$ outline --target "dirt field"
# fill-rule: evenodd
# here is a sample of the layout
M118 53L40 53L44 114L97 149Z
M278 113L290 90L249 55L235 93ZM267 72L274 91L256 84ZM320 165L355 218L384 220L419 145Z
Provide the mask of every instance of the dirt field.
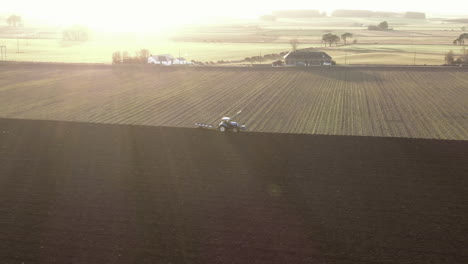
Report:
M298 69L292 68L249 68L197 67L184 69L152 67L148 65L139 67L83 66L68 65L0 64L0 117L15 118L60 120L108 123L187 127L193 127L195 122L216 123L224 115L232 115L243 108L243 113L237 117L238 121L246 124L250 131L343 135L353 135L468 140L468 127L466 105L468 98L468 68L376 67L343 67Z
M0 262L5 264L40 263L276 263L467 263L468 203L467 157L468 142L410 139L249 133L233 135L191 129L0 119Z

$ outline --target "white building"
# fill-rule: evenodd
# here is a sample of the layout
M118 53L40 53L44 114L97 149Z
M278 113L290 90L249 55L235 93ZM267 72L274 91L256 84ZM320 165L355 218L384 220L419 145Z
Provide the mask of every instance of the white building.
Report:
M156 64L169 66L170 65L178 65L185 64L183 65L192 64L192 63L182 58L175 58L171 55L169 54L165 54L163 55L152 55L149 57L148 58L148 63L151 64Z
M152 55L149 57L148 58L148 63L151 64L170 65L172 65L175 59L174 57L168 54L164 54L166 55Z
M174 64L181 64L185 65L192 64L192 62L186 60L185 58L179 57L180 58L176 58L174 61Z

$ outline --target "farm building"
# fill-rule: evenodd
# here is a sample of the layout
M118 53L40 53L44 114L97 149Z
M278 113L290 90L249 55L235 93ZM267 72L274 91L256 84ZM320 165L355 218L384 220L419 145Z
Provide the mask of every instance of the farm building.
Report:
M171 65L172 65L175 59L174 57L168 54L164 54L166 55L150 55L150 57L148 59L148 63L152 64Z
M179 57L180 58L176 58L173 63L174 64L184 64L184 65L188 64L192 64L191 62L186 60L185 58Z
M185 59L181 57L177 58L174 58L172 55L166 54L162 55L151 55L148 59L148 63L151 64L171 65L184 64L191 64L191 62L190 62Z
M332 61L332 58L327 53L323 52L315 52L297 51L293 51L288 53L288 54L284 56L285 62L286 65L293 66L303 66L324 65L331 65Z

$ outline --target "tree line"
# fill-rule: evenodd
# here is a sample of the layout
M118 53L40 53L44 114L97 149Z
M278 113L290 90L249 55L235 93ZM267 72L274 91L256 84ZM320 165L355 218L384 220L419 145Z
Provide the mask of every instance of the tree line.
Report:
M63 30L62 35L63 40L70 41L85 41L89 40L89 31L87 27L83 26L76 25Z
M460 56L455 56L454 52L451 49L445 56L445 61L447 65L468 65L468 54L458 55Z
M332 12L330 16L337 17L363 17L367 18L374 17L387 17L385 18L400 17L414 19L426 19L426 14L422 12L407 12L403 13L383 11L360 10L338 9ZM273 11L272 15L268 15L260 17L262 20L275 21L277 17L280 18L301 18L318 17L322 17L327 16L327 12L320 12L319 10L311 9L309 10L281 10Z
M457 45L464 45L465 43L465 39L468 39L468 33L462 33L458 38L453 41L453 44L455 45L459 44Z
M147 49L142 49L138 51L132 57L128 51L119 51L113 52L112 57L112 64L144 64L148 62L148 58L150 55L150 51Z
M337 9L332 12L332 16L337 17L367 17L365 18L374 17L400 17L416 19L424 19L426 18L426 14L421 12L407 12L403 13L391 12L381 11L359 10Z
M368 30L375 31L384 31L389 30L389 25L387 21L384 21L382 22L377 25L370 25L368 26Z
M16 15L12 15L10 16L6 19L6 20L9 26L11 26L16 27L21 25L22 21L22 20L21 16Z
M348 38L352 38L354 37L352 33L350 33L346 32L341 35L341 38L340 36L329 33L323 35L322 38L322 42L327 44L330 46L333 44L338 45L338 41L339 43L342 39L345 45L347 44L347 40Z

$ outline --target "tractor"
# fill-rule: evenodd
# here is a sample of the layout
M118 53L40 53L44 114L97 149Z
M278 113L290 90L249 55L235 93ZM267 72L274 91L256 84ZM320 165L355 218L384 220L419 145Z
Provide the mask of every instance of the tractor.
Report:
M241 131L246 130L246 129L245 125L241 125L236 122L233 121L232 122L230 117L223 117L218 125L218 130L221 132L227 132L225 131L236 132L234 133Z
M229 117L222 117L221 121L216 128L214 125L212 125L201 123L195 123L196 127L200 128L211 129L216 129L221 132L233 132L235 133L246 130L246 126L245 125L241 125L237 122L231 121L233 119ZM235 116L236 116L243 111L242 110L238 112L237 112Z

